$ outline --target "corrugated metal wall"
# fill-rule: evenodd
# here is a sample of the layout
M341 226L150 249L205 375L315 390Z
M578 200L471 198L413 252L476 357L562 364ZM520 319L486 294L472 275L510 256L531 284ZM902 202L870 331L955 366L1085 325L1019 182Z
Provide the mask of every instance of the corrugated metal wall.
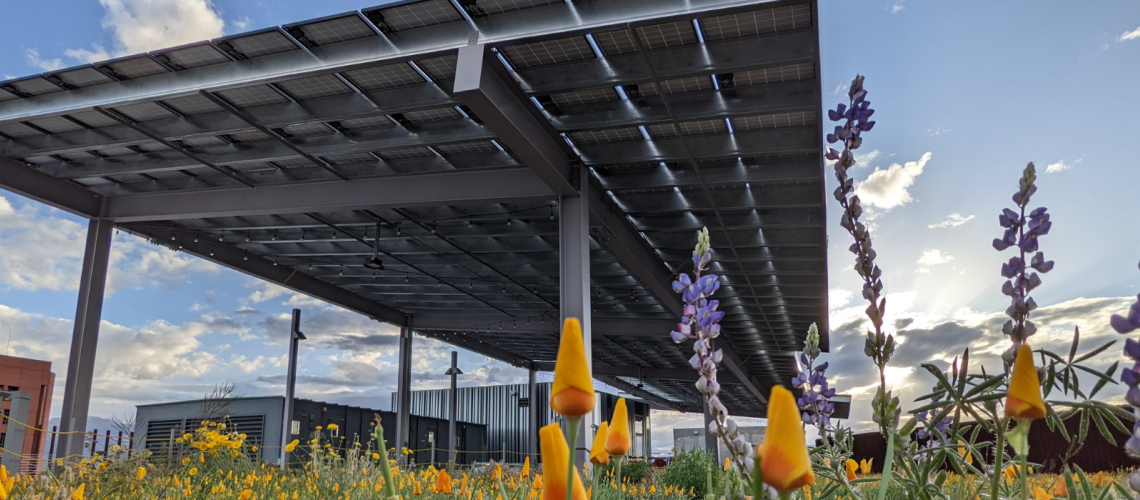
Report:
M556 420L557 416L548 407L551 383L539 383L536 397L531 397L528 384L458 388L458 409L457 420L486 425L486 440L490 458L503 461L504 453L506 462L522 462L529 447L528 438L531 434L529 426L529 407L520 407L520 397L527 404L535 404L538 412L537 423L540 428ZM414 415L449 419L448 389L412 391L410 413Z

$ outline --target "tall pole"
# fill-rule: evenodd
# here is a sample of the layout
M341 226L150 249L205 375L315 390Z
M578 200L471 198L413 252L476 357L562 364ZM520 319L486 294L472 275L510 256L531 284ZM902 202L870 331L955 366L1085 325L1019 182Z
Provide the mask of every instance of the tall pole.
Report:
M92 219L89 223L84 257L79 286L79 291L61 413L60 428L61 434L56 456L61 458L82 455L90 400L95 359L112 235L113 222L103 219Z
M717 437L710 432L710 426L713 421L713 417L710 412L707 401L704 405L704 422L705 450L710 453L714 461L714 463L719 460L719 449Z
M395 448L408 447L410 436L410 400L412 344L413 334L409 320L409 326L402 327L400 331L396 407L397 417L396 442ZM407 456L401 453L397 455L402 464L407 464Z
M299 309L293 309L292 316L286 390L283 407L282 428L280 455L280 467L287 470L289 461L289 453L284 449L291 440L294 402L298 357L299 341L307 338L300 330L300 317L301 313Z
M580 320L587 363L592 369L592 346L591 333L589 225L590 221L589 202L590 176L588 168L576 167L573 178L579 191L577 195L564 195L560 198L559 209L560 307L562 322L572 317ZM572 447L575 451L574 463L584 463L588 458L587 432L579 432L577 441Z
M536 378L537 372L532 365L529 371L528 382L528 431L527 435L528 445L528 454L531 456L537 456L538 450L538 424L537 420L539 400L537 390L537 382Z
M456 459L457 435L456 436L457 413L457 376L462 373L457 366L457 351L451 351L451 366L446 373L450 376L449 406L450 410L449 415L449 463L455 463Z

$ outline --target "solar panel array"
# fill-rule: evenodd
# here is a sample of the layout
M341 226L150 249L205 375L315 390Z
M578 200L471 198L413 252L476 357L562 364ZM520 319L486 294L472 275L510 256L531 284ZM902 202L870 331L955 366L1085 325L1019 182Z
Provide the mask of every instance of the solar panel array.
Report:
M749 372L765 387L788 383L796 372L794 358L812 321L826 328L826 245L820 141L817 35L813 1L760 2L696 14L679 14L585 29L557 29L493 43L495 53L537 112L551 123L617 209L671 273L688 271L695 230L708 226L712 232L715 271L722 276L721 309L727 312L724 335ZM399 174L522 165L512 151L451 92L457 61L456 46L443 46L406 56L384 57L304 74L238 81L195 93L160 95L0 122L0 154L103 195L204 190L248 184L258 186L330 181L336 172L352 181ZM502 321L469 325L459 332L535 362L554 361L559 298L558 224L555 200L512 203L230 217L124 224L124 228L169 246L201 237L292 269L409 314L485 315ZM10 104L101 86L166 81L227 67L244 68L303 53L334 54L342 47L368 47L477 26L562 15L576 4L557 0L429 0L385 6L0 83L0 111ZM672 321L671 309L595 237L591 244L591 295L595 318ZM688 346L676 347L663 330L657 335L594 334L595 361L601 365L688 370ZM624 377L672 401L694 406L700 397L689 381ZM765 406L740 384L728 383L723 398L738 413L761 414ZM386 267L381 272L363 266L377 237Z

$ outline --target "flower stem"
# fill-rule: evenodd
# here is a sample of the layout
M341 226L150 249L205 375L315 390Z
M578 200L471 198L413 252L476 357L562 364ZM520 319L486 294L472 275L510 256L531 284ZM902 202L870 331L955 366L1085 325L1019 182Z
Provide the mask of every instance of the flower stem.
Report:
M578 428L581 421L581 417L567 417L568 429L568 447L569 451L567 479L567 490L565 500L573 500L573 491L575 467L574 460L578 434Z
M1028 500L1030 498L1027 480L1028 469L1027 462L1027 454L1021 454L1019 458L1020 460L1021 469L1020 473L1022 496L1024 500Z
M624 492L622 489L622 483L621 479L622 469L622 465L624 460L624 456L616 456L616 467L615 476L614 480L618 494L618 500L622 500Z
M895 429L888 429L887 434L887 445L886 454L883 466L883 470L879 487L878 499L883 500L885 499L891 475L894 450Z
M1005 421L998 421L997 432L997 439L995 449L994 466L991 489L990 499L996 499L998 494L1001 475L1004 450L1004 433Z

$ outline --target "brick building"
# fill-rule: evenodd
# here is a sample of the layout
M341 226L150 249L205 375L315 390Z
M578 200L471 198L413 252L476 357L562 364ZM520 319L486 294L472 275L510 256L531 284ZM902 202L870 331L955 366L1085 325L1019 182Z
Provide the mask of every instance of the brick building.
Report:
M0 389L9 392L22 391L30 394L30 406L27 424L37 429L47 429L52 398L55 376L51 371L51 362L0 355ZM47 434L39 431L28 431L25 436L22 454L26 456L38 456L46 453L46 442ZM9 425L6 419L0 419L0 446L3 446ZM11 402L0 403L0 409L4 416L8 416Z

